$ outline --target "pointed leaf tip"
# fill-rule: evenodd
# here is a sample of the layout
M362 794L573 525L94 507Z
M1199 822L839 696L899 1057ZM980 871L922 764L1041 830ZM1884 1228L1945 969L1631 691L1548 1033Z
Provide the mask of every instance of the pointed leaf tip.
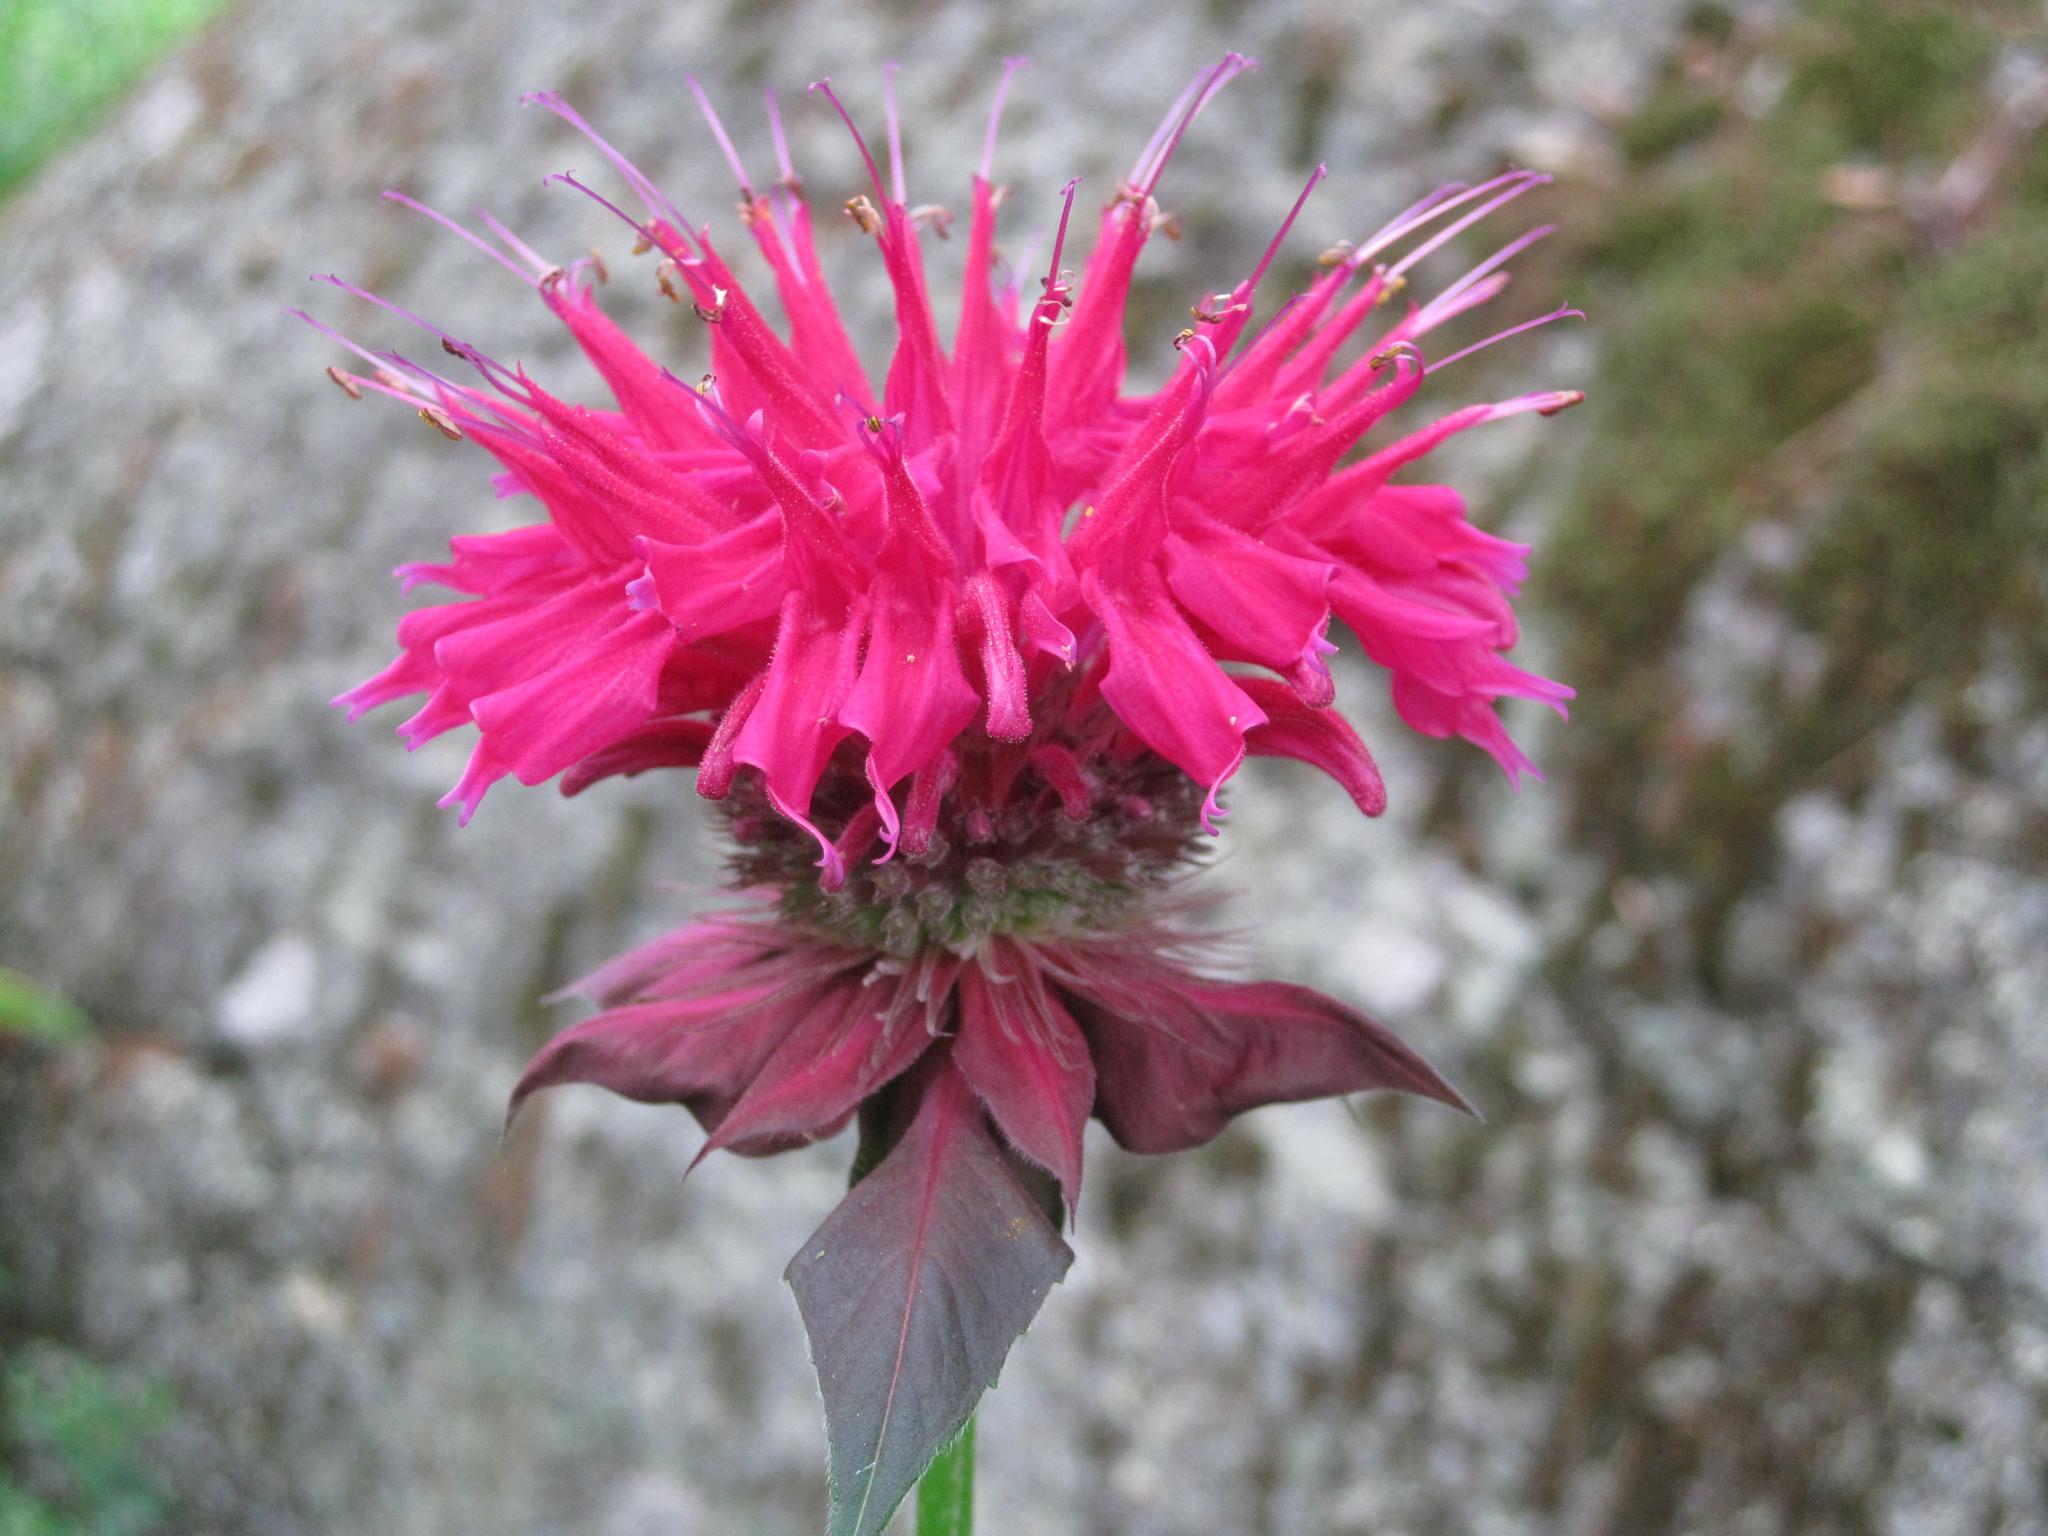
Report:
M915 1117L896 1147L847 1196L792 1261L786 1273L802 1313L826 1408L831 1491L827 1536L877 1536L934 1457L956 1436L1073 1256L990 1131L965 1081L947 1058L939 1058L922 1080Z

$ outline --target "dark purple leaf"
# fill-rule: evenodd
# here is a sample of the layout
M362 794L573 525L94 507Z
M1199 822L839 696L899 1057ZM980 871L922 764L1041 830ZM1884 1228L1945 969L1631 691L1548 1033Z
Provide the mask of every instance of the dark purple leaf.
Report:
M899 983L885 981L869 986L856 979L842 985L801 1018L758 1069L742 1095L707 1141L698 1159L722 1147L756 1156L834 1133L866 1098L909 1068L933 1041L922 1011L899 1006Z
M1025 960L1001 955L1008 974L1001 980L991 980L977 963L964 967L959 986L959 1024L952 1057L1011 1146L1058 1179L1069 1212L1078 1200L1082 1166L1082 1134L1095 1098L1095 1076L1086 1039L1063 1007L1050 995L1037 968Z
M901 1093L915 1117L881 1164L854 1188L793 1260L787 1272L804 1319L827 1413L831 1494L828 1536L876 1536L935 1455L957 1434L1073 1256L990 1131L968 1084L946 1055L937 1055Z
M1278 982L1231 983L1206 980L1154 963L1124 966L1113 987L1071 995L1075 1013L1089 1040L1098 1082L1095 1112L1125 1148L1150 1154L1182 1150L1210 1141L1233 1116L1269 1103L1298 1101L1375 1089L1398 1089L1469 1111L1469 1105L1424 1059L1383 1025L1311 989Z
M715 1129L759 1072L764 1061L804 1015L835 995L831 989L815 988L791 996L781 995L772 979L715 990L692 998L634 1003L603 1012L558 1034L529 1063L513 1092L509 1113L515 1113L528 1096L542 1089L572 1083L593 1084L638 1102L686 1104L708 1129Z

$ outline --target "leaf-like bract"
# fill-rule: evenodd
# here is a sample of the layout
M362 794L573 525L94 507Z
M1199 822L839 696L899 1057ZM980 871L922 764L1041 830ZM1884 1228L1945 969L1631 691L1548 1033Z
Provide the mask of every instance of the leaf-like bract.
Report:
M935 1455L956 1435L1072 1257L1013 1162L991 1133L980 1105L951 1061L940 1056L922 1081L914 1119L884 1161L852 1190L793 1260L787 1272L805 1323L824 1399L830 1450L831 1498L827 1536L876 1536Z

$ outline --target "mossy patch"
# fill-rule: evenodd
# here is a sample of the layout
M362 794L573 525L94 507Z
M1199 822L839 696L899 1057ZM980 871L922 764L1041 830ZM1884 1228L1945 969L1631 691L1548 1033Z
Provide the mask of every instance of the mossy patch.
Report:
M1958 211L1939 204L1940 173L1975 143L2001 109L1995 68L2025 8L1896 0L1812 0L1771 32L1696 27L1662 86L1616 136L1628 174L1570 216L1560 262L1601 320L1604 347L1585 468L1537 582L1568 619L1561 673L1581 690L1571 732L1579 835L1621 875L1677 875L1695 895L1700 964L1712 981L1725 914L1767 868L1775 813L1789 795L1821 783L1853 795L1866 767L1853 748L1909 703L1953 704L1999 646L2043 676L2048 536L2048 155L2038 139L2003 167L1980 204ZM1701 731L1681 707L1703 658L1681 656L1690 601L1708 574L1761 523L1782 525L1788 560L1751 573L1752 592L1818 653L1818 667L1761 669L1740 740Z

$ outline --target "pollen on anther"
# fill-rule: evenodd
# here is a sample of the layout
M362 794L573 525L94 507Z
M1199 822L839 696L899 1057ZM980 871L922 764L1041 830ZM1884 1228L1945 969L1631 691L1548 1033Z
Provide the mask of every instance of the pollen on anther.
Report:
M863 233L873 235L882 227L881 218L874 205L865 195L856 195L845 202L845 210Z
M446 413L435 407L420 407L419 417L437 430L445 438L450 441L462 441L464 435L461 430Z

